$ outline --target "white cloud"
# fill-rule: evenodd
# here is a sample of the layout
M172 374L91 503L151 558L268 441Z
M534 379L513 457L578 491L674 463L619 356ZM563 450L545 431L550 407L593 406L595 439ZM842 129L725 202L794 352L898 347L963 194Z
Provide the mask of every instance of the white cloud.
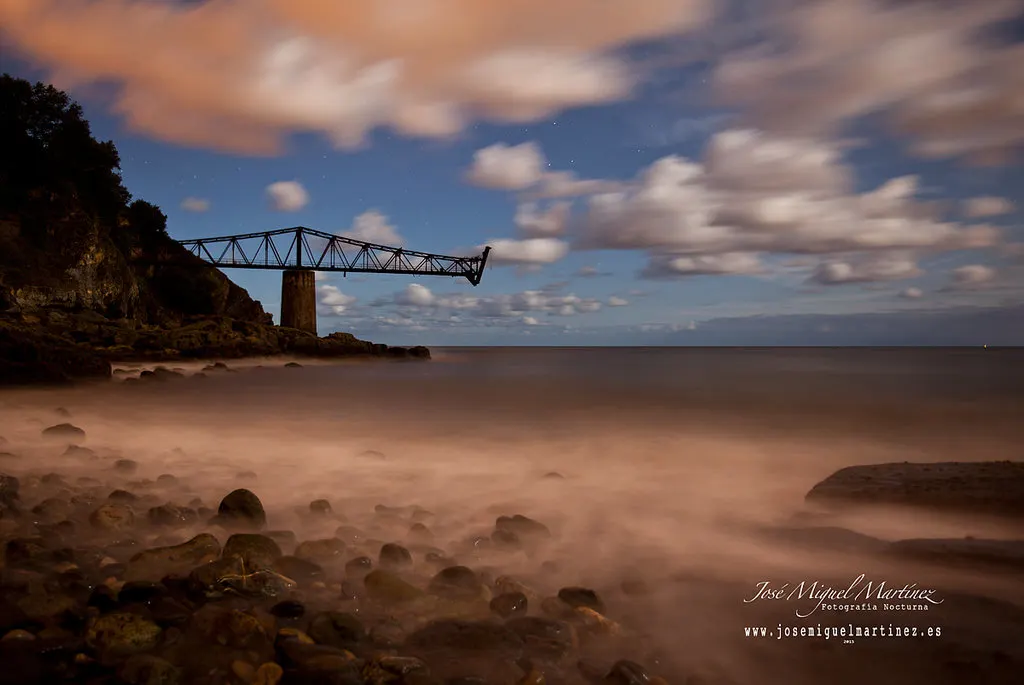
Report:
M952 271L952 280L950 286L951 289L961 289L965 290L986 288L992 284L997 274L995 269L988 266L977 264L960 266Z
M636 249L654 252L650 273L673 271L681 273L755 271L752 253L809 254L874 252L917 249L938 251L990 246L997 242L998 230L986 226L965 227L939 219L937 209L916 199L917 178L898 177L871 191L857 195L850 189L851 174L833 145L804 139L781 138L745 131L727 131L716 135L709 143L703 164L677 156L664 157L645 169L626 191L592 196L576 240L579 249ZM709 255L712 259L674 262L683 256Z
M395 301L400 304L415 306L429 306L434 303L435 299L431 291L426 287L417 283L413 283L406 286L405 290L396 297Z
M911 287L902 291L901 294L902 297L908 299L920 299L923 295L923 291L920 289L915 287Z
M297 181L278 181L267 186L266 193L274 210L285 212L292 212L300 210L308 204L309 200L308 194L304 187Z
M186 197L181 203L181 208L186 211L198 213L202 213L208 211L210 207L210 201L205 199L192 197Z
M609 102L629 96L636 77L618 47L698 28L712 16L708 0L647 0L640 6L602 0L495 2L448 0L441 2L325 2L321 0L270 0L252 3L218 0L189 4L116 0L4 0L0 5L0 21L8 41L34 61L79 84L102 82L118 85L115 109L133 130L175 143L256 154L278 153L289 132L322 132L339 146L359 146L373 128L386 125L405 135L448 138L476 120L523 121L538 119L568 107Z
M419 284L412 284L390 297L375 301L374 306L394 306L415 309L417 320L450 323L467 323L462 315L475 315L475 319L507 319L522 322L528 317L538 321L536 314L571 316L596 312L602 308L602 302L592 298L582 298L574 294L559 294L553 291L533 290L510 294L501 294L489 296L473 296L462 293L443 295L436 294L426 287Z
M654 255L643 272L644 276L650 278L663 278L705 275L752 275L761 273L765 270L757 253L727 252L726 253L686 256Z
M330 279L330 272L316 271L314 274L315 280L319 282L326 281Z
M1016 16L1020 4L1010 0L963 3L929 2L887 2L883 0L814 0L793 4L790 10L769 20L765 45L727 57L718 67L713 81L723 103L745 108L751 120L762 127L785 133L828 134L859 117L882 110L896 131L912 136L914 152L925 157L966 157L997 162L1009 150L1024 143L1024 119L1020 118L1019 101L1024 92L1023 45L987 41L978 33L993 21Z
M322 285L317 288L319 296L319 312L325 315L339 315L344 314L349 307L357 301L356 297L344 294L336 286L328 285Z
M808 279L810 282L826 285L836 285L852 283L865 283L902 280L913 278L922 274L915 261L904 256L883 254L853 261L828 261L821 263Z
M347 231L341 233L342 236L365 242L396 247L403 245L405 241L398 233L395 227L389 224L387 217L376 210L368 210L355 218L352 227Z
M629 301L624 298L616 296L610 296L607 303L611 307L616 307L625 306L629 305Z
M465 175L466 180L474 185L486 188L505 190L523 190L537 184L543 176L546 163L543 153L535 142L528 142L512 146L500 143L478 150L474 155L472 164Z
M565 257L569 250L569 244L564 241L552 238L531 238L522 240L503 239L493 240L488 243L492 248L489 262L498 265L518 265L525 266L550 264L558 261Z
M963 211L965 215L970 218L984 218L1005 215L1014 211L1015 207L1013 203L1007 199L999 197L978 197L970 199L964 202L964 207Z
M531 326L535 326L539 325L539 321L535 318L531 316L524 316L521 321L526 325Z
M595 179L579 179L573 172L565 171L547 171L542 177L538 186L526 193L527 198L535 200L541 199L568 198L606 192L612 192L621 189L621 184L615 181Z
M524 236L531 237L541 237L561 235L564 231L571 211L571 203L565 202L560 202L554 204L545 210L540 210L536 203L525 203L518 206L514 220L517 227Z

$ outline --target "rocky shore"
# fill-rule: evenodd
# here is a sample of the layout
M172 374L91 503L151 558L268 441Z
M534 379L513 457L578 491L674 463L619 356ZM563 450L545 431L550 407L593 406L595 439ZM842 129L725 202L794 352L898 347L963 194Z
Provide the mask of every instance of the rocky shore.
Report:
M549 682L637 685L665 682L646 666L628 659L607 659L607 650L624 649L635 636L612 617L612 605L591 587L533 585L481 564L481 554L528 555L553 578L556 568L542 559L554 533L543 523L513 511L496 517L490 530L468 540L441 540L444 524L423 507L379 505L356 522L340 503L318 498L296 514L304 535L278 526L259 498L258 473L238 472L238 487L209 502L171 471L143 479L140 463L102 448L84 447L86 432L69 421L42 428L34 445L2 444L0 483L0 683L82 682L139 685L190 683L302 684L511 683L538 685ZM67 471L92 474L74 477L40 467L39 449L67 465ZM167 469L190 462L181 450L167 455ZM629 594L645 593L642 582L624 586ZM20 454L24 447L37 456L29 463Z
M717 596L729 607L750 589L689 573L658 582L667 570L650 568L623 575L616 586L590 586L560 580L565 573L553 552L560 543L558 528L513 509L494 512L489 527L467 537L449 522L415 503L380 503L368 510L352 505L342 491L334 498L318 498L289 513L265 507L259 492L272 486L256 471L237 471L233 485L214 491L202 484L211 459L174 448L148 464L92 439L69 411L56 409L59 419L0 443L0 683L82 682L127 685L318 685L322 683L354 685L666 685L726 685L739 683L724 670L666 671L645 603L665 604L656 583L671 582L690 598L677 609L686 612ZM874 668L889 668L901 678L877 682L959 683L964 669L1002 683L1021 663L1020 656L986 639L984 630L1007 636L1024 624L1024 608L991 599L964 597L942 617L948 629L962 611L982 642L964 643L960 634L932 646L902 647L901 656L864 659L834 643L752 644L749 640L733 646L770 661L785 653L793 673L764 682L820 682L796 677L806 662L847 677L829 682L861 682ZM983 541L883 541L842 529L808 525L758 534L769 548L779 542L825 553L842 549L866 559L897 557L930 564L966 563L973 572L1021 573L1020 548ZM356 456L368 464L387 464L389 457L377 451ZM565 481L560 473L546 473L538 480L556 487ZM789 605L771 621L792 620ZM921 680L907 677L924 669L931 675Z
M203 317L169 328L108 319L92 311L70 312L60 309L48 309L16 317L0 317L0 384L16 385L58 383L111 377L112 365L121 362L172 363L190 360L219 360L281 356L332 359L352 358L421 360L431 358L426 347L394 347L360 340L347 333L333 333L323 337L270 324L220 317Z

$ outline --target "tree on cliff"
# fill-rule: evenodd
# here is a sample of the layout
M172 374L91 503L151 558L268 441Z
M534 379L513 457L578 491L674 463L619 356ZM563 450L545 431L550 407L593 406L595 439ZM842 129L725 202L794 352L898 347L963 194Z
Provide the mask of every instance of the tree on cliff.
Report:
M47 84L36 84L4 74L0 78L0 146L5 152L0 158L0 212L20 218L23 226L36 239L43 238L51 224L44 219L80 208L104 223L115 225L131 197L121 182L119 156L113 142L95 140L81 107L65 93Z

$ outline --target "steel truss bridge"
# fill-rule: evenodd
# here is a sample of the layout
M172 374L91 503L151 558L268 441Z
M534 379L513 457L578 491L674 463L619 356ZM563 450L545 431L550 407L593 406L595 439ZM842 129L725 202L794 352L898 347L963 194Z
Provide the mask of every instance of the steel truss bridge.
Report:
M485 247L481 255L472 257L440 255L375 244L304 227L295 227L263 232L177 241L187 250L207 263L217 267L290 271L299 270L350 273L373 273L459 277L466 278L474 287L480 283L491 247Z

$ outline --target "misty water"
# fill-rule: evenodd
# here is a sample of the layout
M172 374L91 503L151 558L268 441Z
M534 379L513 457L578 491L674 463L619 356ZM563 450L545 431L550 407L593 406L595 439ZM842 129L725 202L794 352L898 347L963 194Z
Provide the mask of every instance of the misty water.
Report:
M282 359L227 362L233 371L208 371L205 377L124 384L141 368L123 364L112 382L75 388L6 391L0 394L0 433L19 457L0 464L32 487L31 476L57 472L70 484L84 476L182 505L198 497L212 509L233 488L248 487L263 500L271 530L294 530L299 540L330 537L341 523L365 530L370 540L408 542L409 519L382 520L374 507L421 507L435 546L467 566L513 576L548 597L564 586L594 587L631 637L588 658L638 660L674 684L697 672L717 683L964 682L996 672L1001 658L1020 659L1021 575L871 556L839 545L816 545L777 532L804 525L837 526L885 540L928 537L1020 539L1020 524L912 511L822 512L805 505L804 496L813 485L844 465L890 462L1019 460L1024 432L1024 353L1010 350L472 349L435 349L432 362L303 363L286 369ZM846 625L852 616L818 611L813 620L796 620L793 603L745 603L759 582L833 581L844 586L861 573L891 584L941 588L943 605L899 617L903 624L944 627L939 640L756 640L743 635L746 626L786 624ZM466 541L489 534L498 515L533 517L550 527L554 539L537 555L474 547ZM41 440L40 429L65 421L83 428L95 458L68 458L64 445ZM325 497L340 516L326 521L309 517L309 502ZM181 483L156 493L138 482L170 473ZM118 457L136 460L139 472L122 476L111 467ZM140 531L140 544L167 543L167 531ZM181 541L209 527L203 522L171 534ZM645 583L648 592L625 594L622 581ZM171 364L191 375L205 363Z

